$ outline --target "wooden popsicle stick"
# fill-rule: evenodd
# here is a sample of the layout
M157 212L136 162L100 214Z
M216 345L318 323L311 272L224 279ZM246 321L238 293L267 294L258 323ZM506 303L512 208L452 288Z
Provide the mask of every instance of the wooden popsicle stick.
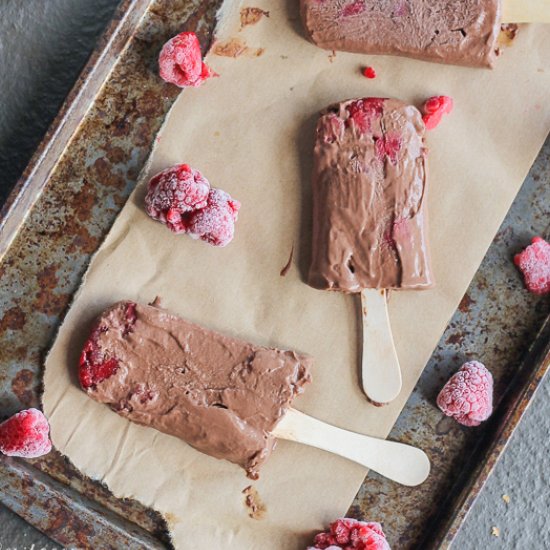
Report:
M278 438L297 442L318 448L341 456L364 466L394 481L407 486L415 486L420 484L428 477L430 470L430 462L426 454L420 449L397 442L388 441L341 429L317 420L294 409L289 409L272 433Z
M368 398L375 403L383 404L391 402L399 395L402 385L401 371L399 361L396 352L387 309L386 290L366 289L361 292L363 331L362 366L362 383L363 389Z
M502 7L502 23L550 23L550 0L503 0Z

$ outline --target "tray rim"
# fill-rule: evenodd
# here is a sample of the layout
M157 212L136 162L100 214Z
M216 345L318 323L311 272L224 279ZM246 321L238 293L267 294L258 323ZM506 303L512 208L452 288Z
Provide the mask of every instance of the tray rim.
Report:
M476 444L476 451L469 457L468 464L478 462L471 470L465 465L464 471L469 471L468 476L461 475L450 490L450 498L442 503L442 511L436 519L436 529L430 540L424 539L422 547L428 550L449 549L498 462L502 457L523 417L533 400L541 383L550 370L550 315L548 315L534 340L522 359L517 373L510 382L504 395L491 420L494 427L494 436L487 441L481 440Z
M8 196L0 211L0 264L13 241L25 223L27 217L46 184L59 156L54 156L57 151L63 152L77 132L81 122L76 113L87 113L117 62L116 53L124 50L132 38L132 31L155 0L121 0L110 23L105 30L21 176ZM436 532L431 541L426 541L424 548L449 548L498 461L506 449L525 412L532 401L537 388L550 368L550 314L522 362L523 367L518 375L525 374L525 383L506 398L509 403L503 415L503 423L499 425L495 435L480 452L481 460L477 467L469 472L468 478L458 480L456 484L462 487L448 513L438 520ZM34 469L31 464L9 461L6 469L6 457L0 457L0 472L10 470L24 473ZM36 470L47 486L49 478L54 488L61 483ZM538 353L542 358L534 367L528 368L529 358ZM69 488L65 488L69 494L73 491L75 500L87 496ZM13 510L40 530L40 525L18 511ZM504 399L499 409L504 409ZM148 535L144 530L144 542Z
M13 187L0 211L0 262L1 262L46 184L51 173L55 167L59 158L77 131L82 119L76 117L78 110L84 116L91 107L95 98L117 62L115 52L124 50L131 38L130 34L154 0L121 0L110 22L102 34L58 112L43 137L22 174ZM118 43L124 44L121 48L116 47Z

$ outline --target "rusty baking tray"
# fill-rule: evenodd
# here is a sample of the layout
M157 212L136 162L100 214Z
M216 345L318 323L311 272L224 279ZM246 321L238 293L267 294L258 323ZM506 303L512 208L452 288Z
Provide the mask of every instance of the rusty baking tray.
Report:
M157 79L156 57L164 40L183 30L195 30L205 50L211 41L215 13L222 0L125 0L24 174L0 213L0 414L7 416L22 408L39 405L43 359L88 264L134 186L162 122L179 91ZM434 468L428 481L414 491L391 483L374 474L367 477L348 514L381 521L394 549L448 547L523 415L550 363L549 299L527 294L510 259L536 232L548 236L550 192L550 139L546 144L407 405L390 437L423 447L431 457ZM161 516L133 501L114 498L104 486L81 476L60 454L53 452L45 458L26 461L0 457L0 501L62 545L84 548L161 548L170 546ZM466 430L441 415L433 404L439 388L460 361L473 356L488 364L495 376L498 407L491 420L481 428Z

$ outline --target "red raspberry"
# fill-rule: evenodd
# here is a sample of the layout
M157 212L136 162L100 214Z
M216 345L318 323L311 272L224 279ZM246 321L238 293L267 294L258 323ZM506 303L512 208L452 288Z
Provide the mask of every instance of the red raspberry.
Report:
M364 76L369 79L373 79L377 76L376 72L374 68L369 66L370 67L365 67L362 72L363 76Z
M182 88L190 86L194 87L198 87L208 78L214 75L213 71L202 61L202 57L199 40L194 32L183 32L170 39L163 47L159 56L159 74L161 78L167 82L174 84Z
M322 549L323 550L334 550L338 549L353 550L391 550L386 539L380 524L375 522L362 522L354 519L346 518L336 520L331 524L328 532L322 532L316 535L314 541L314 546L308 547L308 550Z
M118 368L118 359L105 357L99 348L97 342L99 335L103 330L98 327L92 333L92 334L85 344L79 360L79 378L82 388L87 389L110 377Z
M146 211L154 219L166 224L173 232L178 233L186 232L187 228L185 214L189 212L206 206L210 188L208 180L198 171L185 164L180 164L166 169L155 176L149 181L147 194L145 198Z
M225 247L232 240L234 233L234 224L237 219L240 206L239 202L231 198L229 194L219 189L211 189L210 193L208 197L207 206L193 212L189 215L188 228L190 236L198 238L215 246Z
M493 389L493 379L491 374L484 365L476 361L472 361L464 364L447 382L437 397L437 405L445 415L455 418L461 424L467 426L477 426L483 421L487 420L492 413Z
M519 268L522 271L527 289L531 292L542 295L550 292L550 244L540 237L533 237L531 245L514 257L514 262Z
M371 122L373 118L377 118L382 116L385 99L379 98L366 98L357 100L349 104L346 108L349 114L348 126L350 119L361 134L365 134L371 130Z
M402 145L402 138L397 134L389 134L376 140L375 145L377 160L383 161L387 156L392 164L397 164L398 154Z
M52 447L49 437L49 425L47 420L41 411L33 408L19 412L0 424L0 452L8 456L28 458L35 458L49 453Z
M435 96L430 98L424 103L423 110L424 113L423 120L427 129L431 130L437 127L441 121L444 114L448 114L452 112L454 105L453 98L446 96Z
M366 6L364 0L355 0L343 7L341 14L345 17L353 16L361 14L365 10Z

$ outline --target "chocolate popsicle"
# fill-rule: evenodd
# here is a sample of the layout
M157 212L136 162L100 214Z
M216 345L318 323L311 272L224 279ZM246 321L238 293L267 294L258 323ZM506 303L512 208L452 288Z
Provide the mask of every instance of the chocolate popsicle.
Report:
M426 150L424 144L424 125L420 112L414 107L394 99L365 98L346 101L330 107L321 114L317 127L314 151L313 186L313 236L312 259L309 275L309 285L321 289L357 293L367 288L386 289L424 289L433 286L433 282L427 238L426 187Z
M313 182L313 235L312 258L308 283L315 288L361 294L363 322L362 384L364 392L371 401L378 404L390 402L399 394L402 384L399 362L395 350L386 304L386 289L425 289L433 285L427 238L426 189L426 150L424 144L425 126L420 112L414 107L394 99L364 98L346 101L332 106L322 113L317 126L314 153Z
M275 438L271 433L290 406L294 397L303 391L303 386L310 381L309 369L312 359L294 352L256 346L203 328L177 317L154 305L146 306L126 301L115 304L100 315L86 343L80 359L80 381L83 388L94 400L107 404L119 414L135 422L182 439L198 450L217 458L225 459L242 466L250 477L257 478L259 468L269 457L275 445Z
M497 42L501 21L501 0L442 0L438 1L418 0L300 0L302 19L308 38L321 48L359 53L404 56L435 62L476 67L492 67L497 56Z

